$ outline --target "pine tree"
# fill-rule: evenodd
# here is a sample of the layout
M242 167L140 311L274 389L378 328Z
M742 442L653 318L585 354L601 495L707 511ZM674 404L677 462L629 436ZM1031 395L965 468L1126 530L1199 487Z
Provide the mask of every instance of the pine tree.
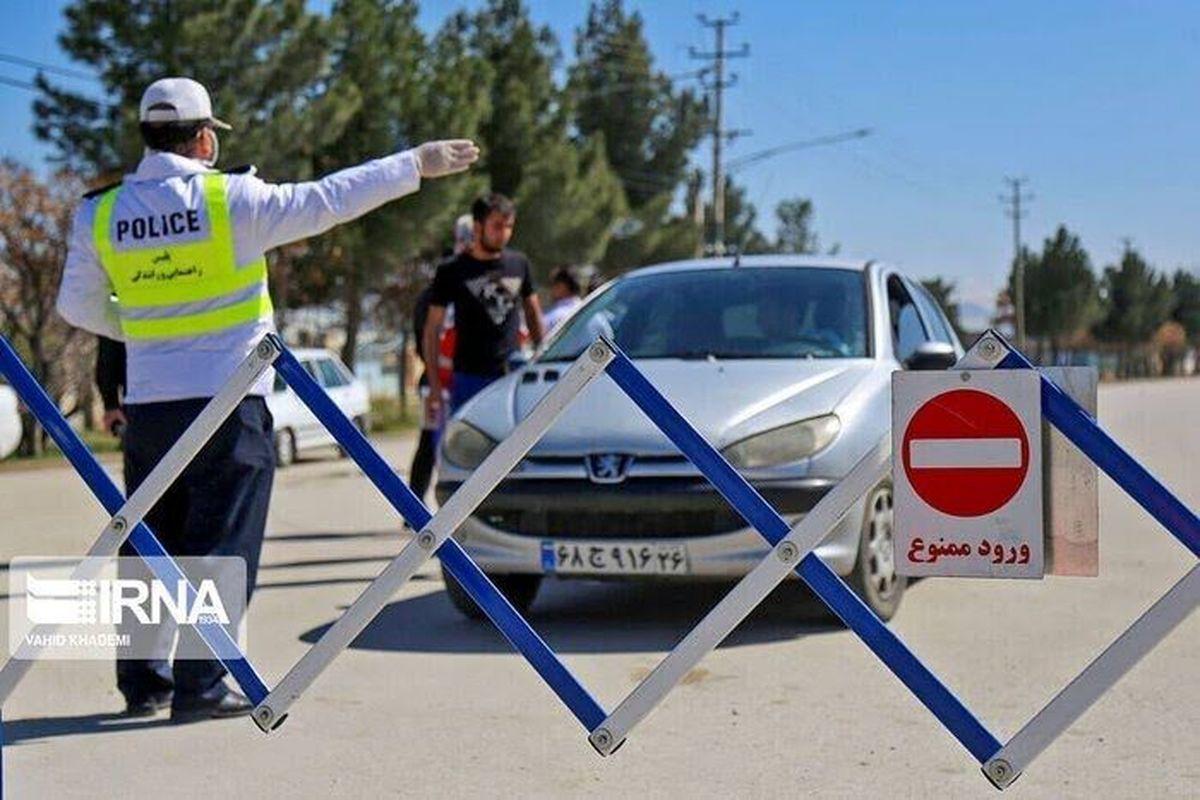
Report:
M795 198L782 201L777 205L775 213L778 221L775 248L779 253L806 254L818 253L819 248L818 237L812 228L813 208L812 201L806 198Z
M106 94L103 105L38 76L42 96L35 101L35 135L53 145L55 162L87 177L111 177L135 165L142 151L137 118L140 95L153 80L167 76L188 76L205 84L213 97L214 111L236 129L222 137L222 163L256 162L265 176L307 178L312 149L339 133L344 117L345 98L318 90L326 62L328 27L324 20L306 10L304 0L130 0L118 4L104 0L77 0L65 9L66 25L59 44L75 60L96 68Z
M604 253L612 231L612 220L622 217L625 211L625 199L618 178L608 165L603 148L596 142L579 149L565 140L550 145L527 169L517 199L519 208L514 244L528 255L540 281L545 281L553 267L595 263Z
M603 267L614 273L655 262L693 256L700 235L690 216L673 216L672 201L688 180L688 156L704 134L707 121L705 104L690 90L678 90L667 76L655 68L640 13L626 13L620 0L605 0L591 3L586 21L576 34L576 60L570 69L566 92L577 137L584 142L602 140L610 163L619 177L630 208L625 217L617 222L617 233L603 256Z
M470 15L462 11L447 24L469 43L470 54L491 66L488 83L489 113L480 127L484 167L494 189L518 200L517 224L513 244L528 254L537 275L544 278L553 266L594 261L603 253L611 233L613 221L625 213L626 204L621 185L611 169L602 138L576 143L569 137L569 102L554 81L553 70L559 59L559 46L551 30L534 25L520 0L491 0L480 12Z
M725 192L725 237L731 251L746 254L757 254L773 252L773 245L757 227L757 208L746 196L746 189L731 180L727 180ZM709 206L707 217L711 225L712 212Z
M557 41L550 28L535 26L521 0L490 0L483 9L472 15L461 11L448 21L448 27L468 43L471 54L491 66L491 75L488 87L491 111L480 127L484 171L489 175L492 190L511 196L518 195L526 169L543 148L562 140L565 135L565 121L560 113L559 92L554 82L553 71L561 55Z
M626 13L620 0L605 0L590 4L587 20L576 36L576 60L569 72L568 94L573 104L575 126L584 139L602 135L610 164L621 178L631 209L637 211L664 193L671 194L685 182L689 154L705 133L706 119L705 105L691 90L677 90L667 76L654 68L640 13Z
M1200 346L1200 277L1191 272L1181 269L1176 271L1173 280L1172 291L1174 298L1174 308L1172 312L1172 318L1183 326L1189 341L1194 345Z
M315 152L316 171L326 173L411 147L429 138L475 138L486 104L483 93L486 71L480 61L462 56L463 43L453 30L445 30L430 43L418 27L416 0L339 0L331 10L333 42L329 89L357 99L340 134ZM455 217L467 209L471 196L482 188L481 180L468 174L426 183L417 195L383 207L318 239L306 263L309 287L322 279L333 278L344 307L346 337L342 351L343 360L352 367L364 313L363 298L387 281L413 273L418 255L436 256Z
M1126 374L1146 372L1144 363L1134 364L1131 357L1135 351L1141 351L1161 324L1169 318L1172 308L1171 284L1167 277L1156 272L1132 246L1127 245L1118 266L1107 266L1101 286L1104 315L1093 329L1098 339L1120 345L1122 357L1121 371Z
M1053 237L1045 239L1040 255L1027 250L1023 256L1025 288L1025 319L1027 334L1049 344L1052 357L1056 360L1059 352L1075 336L1086 329L1097 318L1099 301L1097 282L1088 254L1081 244L1079 237L1060 224ZM1013 292L1015 275L1009 274L1009 289Z

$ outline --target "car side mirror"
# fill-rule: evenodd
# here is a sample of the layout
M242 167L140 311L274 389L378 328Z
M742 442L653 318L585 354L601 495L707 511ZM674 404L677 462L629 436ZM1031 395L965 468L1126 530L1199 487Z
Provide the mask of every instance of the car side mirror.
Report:
M930 341L921 344L903 363L906 368L912 370L945 370L953 366L957 362L958 357L952 345L944 342Z

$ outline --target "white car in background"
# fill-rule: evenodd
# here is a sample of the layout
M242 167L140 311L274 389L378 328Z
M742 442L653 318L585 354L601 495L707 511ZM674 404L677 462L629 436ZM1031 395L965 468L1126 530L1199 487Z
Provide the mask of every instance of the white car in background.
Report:
M4 458L16 451L20 443L23 428L19 410L19 401L15 391L8 385L0 383L0 458Z
M276 372L273 390L265 401L274 419L274 440L277 466L282 467L292 464L301 454L317 449L337 446L333 437L281 377ZM335 403L365 434L368 430L369 394L365 383L357 378L332 351L321 349L295 349L291 351L308 372L323 388Z

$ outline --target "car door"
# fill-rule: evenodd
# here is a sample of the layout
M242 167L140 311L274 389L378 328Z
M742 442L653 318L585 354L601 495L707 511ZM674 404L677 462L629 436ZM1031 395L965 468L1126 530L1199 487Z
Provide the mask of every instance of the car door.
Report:
M906 360L914 354L920 345L933 339L926 327L913 297L913 291L905 280L898 274L891 274L886 281L886 288L891 336L894 356L899 365L903 366Z
M910 288L920 314L933 340L947 343L954 347L957 354L961 357L963 350L962 346L948 319L931 294L922 285L909 283Z

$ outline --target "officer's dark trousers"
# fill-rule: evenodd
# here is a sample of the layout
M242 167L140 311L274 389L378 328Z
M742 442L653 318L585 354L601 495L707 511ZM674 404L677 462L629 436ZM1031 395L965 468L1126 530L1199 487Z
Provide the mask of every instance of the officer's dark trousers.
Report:
M246 561L247 601L256 581L275 466L271 416L262 397L245 398L147 516L146 522L172 556L239 556ZM187 706L219 699L226 691L222 679L226 671L219 661L176 659L172 668L166 659L174 629L164 626L148 634L164 639L163 646L153 648L164 656L150 660L117 660L117 688L130 701L145 699L148 695L174 690L174 706ZM208 401L204 399L126 405L125 466L127 493L133 493ZM203 646L193 628L182 626L178 651L200 652ZM120 554L131 557L134 553L127 542Z

